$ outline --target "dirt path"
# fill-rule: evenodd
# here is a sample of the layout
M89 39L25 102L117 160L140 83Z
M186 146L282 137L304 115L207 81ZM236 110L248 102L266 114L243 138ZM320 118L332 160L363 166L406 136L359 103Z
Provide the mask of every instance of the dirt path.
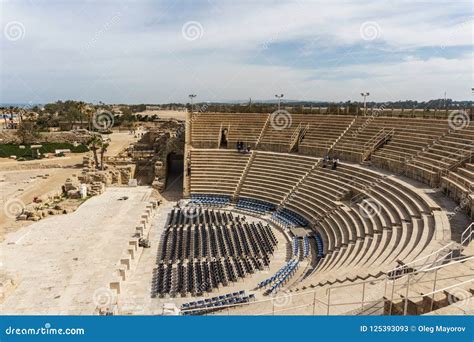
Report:
M104 154L107 156L115 156L132 143L138 140L138 139L133 136L135 135L130 134L128 132L124 133L114 133L107 136L104 136L111 139L111 141L106 153Z

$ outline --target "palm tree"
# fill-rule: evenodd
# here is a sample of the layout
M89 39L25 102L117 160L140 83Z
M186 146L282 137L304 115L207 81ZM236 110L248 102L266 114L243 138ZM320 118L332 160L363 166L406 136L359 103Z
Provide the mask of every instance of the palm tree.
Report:
M104 168L104 155L107 150L108 146L109 146L109 142L107 141L101 140L100 149L100 169L103 170Z
M93 128L93 124L94 114L96 110L95 107L91 106L89 106L86 113L88 120L88 129L90 132Z
M93 153L95 164L96 169L100 168L99 167L99 162L97 154L97 151L100 147L102 143L102 139L99 135L95 134L94 134L88 143L89 148Z

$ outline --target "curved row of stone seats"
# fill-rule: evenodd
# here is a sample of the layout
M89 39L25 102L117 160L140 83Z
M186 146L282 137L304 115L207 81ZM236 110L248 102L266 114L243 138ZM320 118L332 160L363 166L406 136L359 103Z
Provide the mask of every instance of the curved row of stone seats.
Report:
M407 256L414 250L416 243L423 235L427 241L422 244L423 248L431 239L434 233L434 220L429 207L421 202L416 195L406 195L411 193L407 188L400 192L400 184L393 185L384 177L361 168L342 165L337 171L332 170L342 182L346 184L350 194L349 205L360 213L362 217L372 218L375 225L373 232L381 232L391 230L391 237L386 234L386 243L383 249L388 253L381 253L366 259L364 264L380 262L385 262L390 259L389 255L396 255L396 257ZM364 232L362 229L353 229L349 233L342 236L342 244L344 245L350 242L354 243L363 236ZM337 221L337 214L342 215L351 211L339 210L332 215ZM362 222L359 214L352 222ZM348 224L349 228L355 225Z
M295 202L296 197L292 196L285 205L289 208L294 208L311 217L322 217L329 211L333 210L336 206L335 201L338 201L345 191L345 189L337 184L333 184L331 176L322 171L323 170L319 168L312 170L302 183L298 187L297 192L299 201Z
M474 163L466 163L464 167L460 167L455 171L451 171L441 179L441 186L448 196L449 196L459 203L461 208L465 209L470 216L474 217Z
M222 133L225 129L227 133L228 148L235 148L237 140L243 141L245 145L255 146L256 143L268 118L269 114L247 113L231 114L233 113L194 113L191 117L192 145L197 148L217 148Z
M200 150L196 149L190 150L191 161L190 192L193 194L219 194L232 196L237 187L243 172L247 164L250 155L229 150L209 149Z
M300 180L306 175L317 162L315 158L297 155L283 154L268 152L256 151L255 157L251 165L243 182L240 192L240 196L249 198L253 198L279 205Z
M364 153L368 147L368 143L384 129L388 130L393 129L392 141L399 141L398 137L410 137L417 134L416 131L426 131L426 127L432 127L432 134L424 137L429 140L417 140L417 143L425 144L424 147L434 138L438 137L447 131L448 127L446 121L427 119L416 119L394 118L366 116L367 117L357 117L354 123L343 137L338 141L333 150L333 154L345 160L360 162Z
M315 220L321 218L326 215L337 207L339 201L347 190L343 185L333 182L333 178L332 174L326 172L327 170L320 168L314 168L305 178L303 182L298 187L295 193L288 200L285 206L295 212L299 213L314 223ZM334 245L334 236L328 236L325 231L320 231L325 247L324 253L327 253L327 249Z
M309 119L305 120L305 123L309 123L309 128L302 138L297 152L305 154L321 157L327 153L329 149L346 130L355 118L355 116L349 115L314 115Z
M439 184L441 173L455 166L459 163L471 156L474 151L474 123L471 123L464 128L460 129L452 130L429 146L423 151L415 156L412 160L408 162L407 169L407 175L410 177L435 187Z
M326 154L328 150L337 139L343 134L355 117L354 116L334 115L320 115L316 116L315 115L313 120L308 120L309 128L302 139L298 151L300 153L322 157Z
M320 159L304 156L256 151L254 159L243 182L240 193L242 197L255 199L272 203L301 215L321 237L324 257L318 268L320 273L325 273L328 278L339 277L353 273L360 274L362 269L373 274L389 269L395 264L397 259L410 260L430 251L433 240L441 240L450 238L443 233L449 230L446 215L441 213L437 205L415 189L396 179L358 165L342 164L335 170L315 166ZM437 230L444 230L441 234Z
M341 135L347 128L350 123L354 120L355 116L305 114L275 115L271 114L268 122L263 133L261 141L257 147L258 149L275 151L280 152L290 152L291 147L291 143L295 143L295 138L299 143L298 152L309 155L323 156L332 145Z
M373 165L395 172L402 172L405 168L405 161L411 158L438 139L448 133L449 126L447 121L436 120L412 119L409 127L396 128L396 133L388 143L372 155L371 160Z
M221 133L221 128L226 122L226 116L218 114L204 113L193 113L190 120L191 126L191 133L192 145L197 148L218 148L219 137Z
M375 274L379 272L382 264L387 269L394 265L397 259L414 259L422 253L435 237L435 229L437 221L432 212L440 209L434 203L407 186L403 186L398 180L387 177L360 167L343 164L336 170L318 168L312 171L299 186L286 206L316 222L315 228L321 236L326 256L319 266L319 271L351 270L355 267L372 267ZM324 207L324 190L321 185L326 183L328 189L333 189L331 201L332 206Z
M298 151L304 154L319 156L323 156L332 145L337 141L332 153L343 160L360 161L365 151L368 147L367 143L377 135L383 129L394 129L393 137L385 146L374 153L373 160L376 165L394 171L400 171L405 166L405 161L415 156L448 133L449 127L448 121L431 119L384 117L375 114L371 116L331 115L303 114L279 115L252 113L194 113L191 120L192 134L192 145L197 148L217 148L223 130L227 130L227 148L234 149L237 140L243 141L245 145L249 145L254 148L279 152L289 152L293 138L298 135L298 131L302 131ZM429 155L421 155L420 160L426 157L430 159ZM340 140L337 139L347 130ZM256 145L261 136L260 143Z
M271 114L267 126L257 147L258 149L284 153L289 152L290 145L292 138L302 126L300 125L306 125L310 116L301 114L289 114Z
M237 141L242 141L246 147L250 145L253 149L254 148L264 128L265 124L268 120L269 114L239 114L237 116L238 120L232 121L229 120L229 123L227 127L228 131L227 139L228 143L227 147L235 149Z

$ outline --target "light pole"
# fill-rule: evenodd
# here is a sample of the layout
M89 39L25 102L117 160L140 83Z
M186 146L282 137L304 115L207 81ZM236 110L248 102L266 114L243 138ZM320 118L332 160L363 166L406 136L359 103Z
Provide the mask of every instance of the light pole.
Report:
M275 96L278 100L278 110L280 110L281 102L282 97L283 99L284 94L279 94L281 95L276 94Z
M361 96L363 96L363 100L364 112L364 117L366 114L366 98L371 94L368 92L363 92L362 91Z
M191 113L193 113L193 99L198 95L192 94L190 94L189 97L191 101Z

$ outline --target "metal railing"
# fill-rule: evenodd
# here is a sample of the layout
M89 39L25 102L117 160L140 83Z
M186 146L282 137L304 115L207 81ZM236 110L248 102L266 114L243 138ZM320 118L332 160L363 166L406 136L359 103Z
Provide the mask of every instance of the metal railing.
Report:
M342 313L346 314L351 311L358 310L362 312L367 305L376 305L383 302L389 301L389 309L385 314L392 314L395 295L403 291L403 315L408 313L408 302L418 298L432 297L432 304L435 293L440 293L467 283L474 282L474 274L457 274L439 279L439 271L470 261L474 261L474 256L454 256L454 251L463 251L463 245L472 241L474 233L474 223L472 223L462 232L460 245L452 242L428 255L398 267L389 272L382 278L373 278L355 283L337 285L326 288L303 292L284 292L268 299L254 301L243 304L232 304L220 306L217 314L225 314L226 309L228 315L235 314L268 315L283 314L293 311L300 315L331 314L331 309L338 307L346 307ZM419 284L430 284L432 291L421 295L412 295L409 291ZM443 280L458 279L472 276L469 280L462 282L457 281L452 285L436 290L437 282ZM352 300L334 302L334 292L345 288L344 294L349 296ZM263 309L261 313L255 313L256 310L237 312L231 309L248 306ZM360 299L353 299L356 292L356 287L361 287ZM432 275L433 279L422 279L428 275ZM185 310L190 314L194 310ZM305 296L310 296L310 298L300 299ZM288 301L288 306L284 303ZM203 309L193 309L198 311ZM350 288L355 290L346 290Z
M384 127L375 135L369 140L364 144L362 157L362 161L369 157L372 152L376 149L378 145L386 141L389 137L393 136L394 132L395 132L394 128L389 129Z
M300 143L302 139L303 139L305 135L309 130L311 126L308 122L302 129L299 136L299 141Z
M220 148L221 143L222 133L223 123L220 124L218 139L217 137L217 148Z
M465 163L471 162L474 154L474 151L467 151L467 153L454 163L447 167L448 168L442 169L439 173L439 178L449 176L449 173Z
M298 142L302 127L303 127L303 123L301 121L293 132L290 138L289 146L288 148L288 152L290 152L297 143Z
M453 250L459 250L459 246L454 242L451 242L446 245L435 251L427 255L407 263L398 266L391 270L386 273L389 278L399 278L409 273L411 273L415 270L423 270L428 268L434 265L444 261L449 260L448 257L453 255Z
M469 227L463 231L462 235L461 236L461 245L464 246L465 246L467 242L467 246L472 240L472 236L474 235L474 223L471 223Z
M448 289L458 287L463 284L470 282L474 282L474 277L465 282L458 282L459 278L470 277L474 276L474 274L455 274L455 275L442 278L438 278L438 272L447 268L449 268L468 261L474 260L474 256L466 257L462 257L453 258L449 263L438 265L418 271L413 273L407 274L406 280L401 284L397 285L400 289L396 290L397 286L396 283L400 279L394 279L390 284L388 280L386 284L392 286L389 309L387 314L392 315L395 295L399 291L403 291L403 315L407 315L408 311L408 302L413 300L415 298L425 298L431 295L431 306L430 311L433 311L434 299L434 295L437 293L446 291ZM431 285L432 291L421 295L410 295L410 290L420 284L426 287ZM437 282L443 280L450 280L454 279L458 280L454 284L442 289L436 289ZM433 279L431 279L420 281L423 277L423 276L428 275L433 275ZM415 277L421 275L420 279L415 279ZM386 292L383 297L387 297Z
M271 115L269 113L267 117L267 118L263 126L259 136L255 144L255 149L259 146L264 135L266 131L268 126L271 119Z
M439 271L468 261L474 261L474 256L457 260L449 264L436 266L416 273L428 273L433 274L433 279L425 280L421 283L431 287L431 291L421 294L412 294L411 289L415 285L409 278L401 284L396 285L396 281L387 281L386 278L368 280L354 284L345 284L334 286L324 289L324 294L319 290L314 290L297 293L285 293L261 300L252 301L242 304L230 304L220 306L218 311L208 313L219 315L234 315L238 314L255 315L271 315L291 313L301 315L317 315L345 314L358 310L361 315L364 311L366 306L389 302L388 308L384 309L384 314L391 315L393 311L393 305L395 294L403 290L403 315L408 313L407 303L428 297L432 298L431 312L433 310L434 296L438 293L444 293L449 290L470 283L474 283L474 273L444 277L439 276ZM361 285L360 300L355 297L355 291L345 291L352 300L335 302L333 299L335 291ZM457 279L453 284L437 289L437 282ZM202 308L196 309L182 310L188 314L195 312L202 311ZM367 296L368 292L373 293L374 299ZM330 309L343 308L335 313ZM469 278L463 282L458 279ZM390 297L386 295L391 292Z
M455 258L454 252L462 252L466 242L471 242L474 231L474 223L471 223L463 232L461 235L461 240L460 245L454 241L427 255L404 264L398 266L386 273L389 278L399 278L406 274L411 273L414 271L421 271L442 263L448 262Z

